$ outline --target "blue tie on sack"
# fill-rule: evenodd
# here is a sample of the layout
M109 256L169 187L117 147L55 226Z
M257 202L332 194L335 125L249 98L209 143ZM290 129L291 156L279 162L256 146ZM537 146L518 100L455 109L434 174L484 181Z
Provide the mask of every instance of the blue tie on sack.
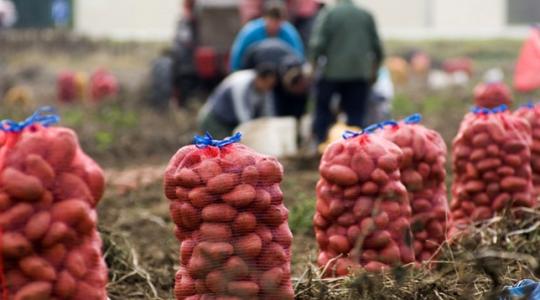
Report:
M513 286L508 286L504 288L499 299L500 300L540 300L540 283L530 279L524 279L519 282Z

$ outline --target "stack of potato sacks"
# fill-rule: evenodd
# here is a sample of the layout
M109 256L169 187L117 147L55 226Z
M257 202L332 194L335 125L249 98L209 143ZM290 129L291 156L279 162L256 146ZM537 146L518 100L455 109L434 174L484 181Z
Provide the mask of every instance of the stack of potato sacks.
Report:
M318 264L327 270L325 276L345 275L359 268L363 268L369 271L379 271L400 265L432 258L445 238L447 211L444 181L446 174L444 169L446 148L440 135L418 124L420 116L415 116L400 123L387 122L366 128L362 134L346 134L343 140L332 144L324 153L320 166L321 178L317 185L317 202L314 223L316 238L320 248ZM415 229L413 241L411 228Z
M294 294L290 279L290 250L292 236L287 223L288 211L283 204L283 196L279 185L283 175L283 169L277 160L263 156L238 143L240 136L236 135L221 141L212 140L211 136L197 137L195 145L184 146L172 158L166 171L164 187L166 196L170 201L170 212L176 226L175 233L181 243L180 252L180 268L176 275L175 296L179 299L294 299Z
M448 213L447 192L445 183L446 175L445 169L447 150L446 145L439 133L420 124L421 115L415 114L398 123L385 127L381 134L387 139L399 146L403 153L403 159L400 167L401 173L401 180L407 189L412 210L411 228L414 238L413 246L416 259L419 262L431 260L439 251L441 245L446 239Z
M539 197L537 196L540 195L540 104L535 104L530 103L527 105L523 106L516 110L514 114L518 117L526 119L529 123L531 127L532 138L531 151L531 158L532 176L533 184L535 191L535 197Z
M104 188L104 180L103 173L99 166L82 152L75 133L68 129L59 127L45 127L57 121L57 117L43 114L48 110L41 110L24 122L4 121L1 126L0 171L0 188L1 278L3 299L77 299L102 300L107 299L105 287L107 280L107 270L101 252L101 240L96 228L97 221L96 206L102 195Z
M454 180L452 188L451 214L453 222L452 235L470 223L491 218L497 213L507 209L521 207L532 207L537 204L532 195L533 190L531 168L531 131L530 126L526 120L512 115L504 105L493 109L476 108L464 118L458 133L453 142L453 162Z

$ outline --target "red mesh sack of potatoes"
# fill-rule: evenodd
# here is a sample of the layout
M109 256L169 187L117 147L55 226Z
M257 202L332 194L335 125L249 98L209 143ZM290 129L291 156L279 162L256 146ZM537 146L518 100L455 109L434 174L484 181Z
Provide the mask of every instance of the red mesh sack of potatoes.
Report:
M474 90L474 101L476 106L488 108L494 108L504 104L505 105L510 105L512 102L511 96L512 97L510 90L506 84L502 82L494 82L492 83L482 83L476 86Z
M97 221L96 206L102 195L104 188L104 180L103 173L99 166L84 154L79 146L77 137L73 131L60 127L48 127L58 121L58 116L47 114L48 109L41 109L24 122L18 123L9 120L1 122L0 173L0 231L1 239L0 280L2 288L2 299L89 299L102 300L106 299L107 269L101 253L102 244L96 226Z
M324 153L319 168L321 177L316 188L317 198L314 225L319 250L318 265L326 270L325 276L343 276L359 268L363 268L369 271L379 271L414 261L414 255L411 248L410 223L411 211L405 186L401 183L399 168L403 155L399 147L378 134L371 134L373 127L369 127L361 134L346 131L343 140L331 144Z
M445 165L446 161L447 147L439 133L429 129L418 123L422 120L420 115L415 114L398 123L390 124L381 132L382 136L399 146L403 153L403 159L400 167L401 175L401 180L407 189L412 209L411 229L414 237L414 250L417 261L427 261L434 257L439 251L441 245L446 239L448 213L447 192L445 183L446 175Z
M535 104L529 103L515 111L514 113L517 117L524 118L528 121L531 127L532 133L531 158L531 162L533 183L535 191L535 196L540 195L540 104Z
M454 141L452 154L453 162L454 181L452 187L451 218L454 226L453 231L459 229L472 222L488 219L507 208L524 207L534 207L536 202L532 196L531 154L530 150L531 138L531 128L525 119L514 116L507 110L507 106L503 105L494 109L476 108L466 116Z
M292 240L292 234L288 226L288 211L283 203L283 196L279 186L283 175L283 168L277 160L257 153L251 149L238 143L241 136L237 134L222 141L213 140L208 133L205 137L195 137L195 145L184 146L173 156L165 173L164 189L167 198L171 200L170 205L171 216L176 225L175 234L180 243L180 268L176 275L175 290L176 299L294 299L294 294L291 283L290 266L290 248Z

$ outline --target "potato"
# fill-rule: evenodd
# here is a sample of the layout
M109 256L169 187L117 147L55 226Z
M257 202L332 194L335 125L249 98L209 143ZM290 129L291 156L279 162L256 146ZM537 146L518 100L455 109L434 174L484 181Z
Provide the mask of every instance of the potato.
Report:
M219 223L203 223L200 227L200 240L203 241L219 242L220 241L228 241L232 237L232 233L230 228L228 225Z
M195 292L195 285L194 280L187 275L183 275L185 276L181 276L181 279L176 281L175 289L175 293L176 297L180 299L194 294Z
M226 193L233 189L237 185L238 179L238 175L231 173L224 173L209 179L206 186L208 193L215 194L221 194Z
M32 241L40 239L44 236L48 229L51 222L51 217L50 213L46 211L42 211L34 215L27 223L24 231L25 235L28 239Z
M254 186L258 184L259 177L259 173L256 167L254 166L249 166L245 168L244 168L242 172L241 178L241 182Z
M399 264L401 260L401 255L400 250L398 246L394 244L389 244L383 249L382 250L379 255L379 261L380 261L389 265L392 265Z
M47 260L50 263L56 268L57 268L64 263L64 259L67 253L66 247L62 244L59 243L52 246L44 250L43 254L43 258Z
M283 171L281 166L276 160L270 159L263 159L257 163L256 166L260 176L259 181L265 184L269 184L278 183L282 181Z
M368 195L373 195L377 193L378 192L378 188L377 184L371 181L368 181L364 183L361 188L363 194Z
M34 280L41 281L52 281L56 280L57 276L55 269L45 260L37 256L28 256L19 261L19 266L22 272L28 277Z
M180 260L182 264L187 265L192 255L193 251L194 248L196 244L195 240L191 239L186 239L181 242L180 251Z
M344 203L342 200L338 199L333 199L330 201L329 210L329 215L335 218L336 217L340 216L344 211L345 209Z
M15 300L46 300L51 298L52 287L51 283L40 281L36 281L30 283L26 285L16 292L13 298Z
M392 239L391 235L388 231L384 230L382 231L377 231L373 233L366 238L364 242L364 247L371 249L380 249L385 247L391 240Z
M32 202L40 199L45 190L40 180L36 177L27 175L15 169L8 167L2 173L0 179L0 183L5 191L11 196L24 201L28 201Z
M504 191L513 192L517 192L522 191L526 189L528 184L527 180L519 177L511 176L509 176L504 178L501 182L501 187Z
M363 182L370 178L371 174L375 169L375 164L372 158L368 156L363 153L357 153L352 156L351 167L354 170L358 177L358 180Z
M255 232L261 239L264 245L272 241L273 237L272 233L266 226L262 225L258 226Z
M329 243L329 248L333 250L337 253L347 253L351 248L351 246L346 236L340 235L333 235L328 238Z
M189 273L190 276L196 279L204 279L206 275L212 268L212 264L207 259L202 256L197 256L193 255L190 260L188 266L187 264L187 269Z
M407 188L408 191L416 191L422 189L423 185L423 180L421 174L411 169L407 169L409 170L404 170L401 177L403 183Z
M82 254L77 251L71 251L67 256L66 260L66 264L65 266L68 271L75 277L81 279L87 274L88 270L87 266L86 265L85 259Z
M32 247L29 241L21 234L14 232L6 232L2 234L2 242L1 244L3 257L14 258L22 257L28 255L32 251Z
M230 222L234 220L237 215L236 209L227 204L212 204L208 205L202 209L202 217L203 221L208 222Z
M376 261L371 261L364 265L365 270L369 272L380 272L388 270L390 267L387 265L383 263Z
M210 179L219 175L223 173L221 167L217 161L213 160L203 160L194 170L197 174L202 182L207 183ZM188 178L184 178L190 183L194 185L190 186L186 186L181 180L180 184L187 187L194 187L199 183L190 171ZM189 176L193 176L190 179Z
M252 203L255 199L256 195L256 191L254 187L250 185L246 184L241 184L236 186L232 191L222 196L223 201L235 207L243 207L247 206Z
M256 257L260 254L262 247L262 241L258 234L249 234L240 238L234 243L234 247L235 253L241 257L248 258L252 258Z
M375 225L377 229L384 229L388 226L389 222L389 217L387 213L383 211L382 211L373 218Z
M399 168L399 164L396 156L390 154L386 154L378 158L378 162L377 163L379 168L387 172L392 172L398 169Z
M360 218L365 217L371 215L373 208L373 201L371 198L365 197L361 197L356 200L356 201L353 208L353 213L356 217Z
M220 263L230 257L234 252L234 248L230 243L224 242L217 242L213 243L209 242L201 242L195 247L200 249L201 254L205 255L212 263Z
M46 158L50 165L56 170L63 170L70 166L75 156L76 152L78 148L78 142L77 138L75 134L72 130L64 128L58 128L53 134L54 138L49 139L50 145L48 146L49 150Z
M291 231L287 223L283 223L272 232L273 238L274 241L279 244L285 247L291 246L292 242L293 236Z
M42 243L45 247L51 246L58 242L71 241L76 238L76 232L65 224L66 223L59 222L53 222L42 241Z
M390 178L386 172L381 169L375 169L371 175L371 180L379 185L384 185L389 182Z
M412 207L415 213L416 212L426 212L431 210L432 206L432 205L429 200L420 198L421 199L415 199L412 203Z
M264 189L258 188L256 191L256 195L255 200L253 204L255 210L258 211L264 211L270 207L272 201L272 197L269 192Z
M328 167L328 170L326 171L327 177L326 179L333 183L343 186L349 186L355 184L358 180L358 175L350 168L346 166L340 165L333 165Z
M8 230L14 228L23 224L31 217L34 211L32 205L25 203L20 203L13 206L8 210L0 215L0 227L4 230Z
M227 291L232 295L244 298L256 296L259 292L259 287L256 283L249 281L232 281L234 282L229 282L227 286Z
M271 269L267 271L262 274L259 281L261 289L265 292L272 292L278 288L281 284L284 278L284 272L282 268L277 267Z
M76 224L86 217L86 216L90 211L90 207L86 202L74 199L60 202L54 205L51 210L51 215L53 220L63 222L69 225L74 225Z
M83 200L93 205L95 204L92 194L89 189L87 185L81 178L74 174L66 172L63 172L57 176L56 186L55 191L55 201L65 200L72 199L76 198L77 199Z
M257 221L255 216L251 213L245 212L246 213L241 213L235 218L233 223L232 226L233 231L239 233L248 233L254 231L257 225Z
M466 192L470 193L471 194L480 192L484 190L485 189L485 185L484 182L477 180L473 180L467 182L464 187Z
M203 187L198 187L191 190L188 195L188 198L193 206L198 208L202 208L208 205L213 202L214 197L211 195L207 188Z
M35 154L31 154L26 157L25 162L25 168L26 174L36 177L45 187L51 187L54 182L55 174L54 169L40 156Z
M224 271L227 277L227 279L233 280L238 278L242 278L248 276L249 272L249 268L245 261L241 258L237 256L232 256L224 263L223 268Z
M272 206L268 208L268 210L264 214L260 216L260 218L263 222L269 226L277 226L281 224L286 219L283 215L281 210L277 207L276 206Z
M471 161L476 162L480 161L486 158L487 156L487 152L485 149L481 148L482 149L476 149L471 153L470 158Z
M224 274L220 271L215 270L215 271L210 272L206 277L205 282L208 289L214 293L221 294L225 293L227 289L228 280L226 278Z
M265 269L265 270L269 269L273 267L280 266L286 263L289 259L289 257L283 246L279 245L278 243L272 242L262 250L261 254L258 258L258 265Z
M173 219L177 225L181 225L186 228L191 230L198 228L202 221L202 219L199 211L193 206L189 203L185 202L179 205L179 216L182 223L176 223L177 219L173 214ZM173 210L170 212L172 213L175 211Z

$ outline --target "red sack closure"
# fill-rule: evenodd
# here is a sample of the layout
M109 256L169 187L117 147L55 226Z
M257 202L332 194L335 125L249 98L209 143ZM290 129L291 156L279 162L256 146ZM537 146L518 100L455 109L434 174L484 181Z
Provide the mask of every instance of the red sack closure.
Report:
M414 255L411 248L410 222L411 211L405 186L401 183L399 167L403 159L403 154L399 147L379 135L366 133L361 134L347 133L345 139L334 143L327 148L323 155L319 169L321 178L317 184L317 200L314 221L315 232L320 251L318 262L319 266L326 269L326 276L344 276L359 268L363 268L369 271L379 271L414 261Z
M0 150L0 207L1 257L0 280L2 284L2 299L85 299L106 300L107 269L101 252L102 243L96 227L97 223L96 206L103 193L104 187L103 173L99 166L83 153L79 146L76 134L67 128L49 126L57 122L59 117L45 114L51 111L47 108L39 110L26 121L19 123L7 120L1 123L0 131L2 146Z
M457 136L453 142L453 161L454 181L452 187L452 194L451 211L454 233L470 223L491 218L497 213L509 208L524 207L535 207L537 202L531 197L533 192L531 170L531 129L526 120L513 116L504 105L494 109L476 108L464 118Z
M524 43L521 50L515 69L514 78L514 88L521 92L531 92L539 88L540 88L540 28L536 27L531 29L530 35Z
M240 133L221 141L214 140L208 133L205 137L196 137L195 144L183 147L173 156L165 173L164 188L166 197L171 200L170 207L171 217L176 225L175 234L180 243L180 268L176 275L175 286L175 299L206 299L206 297L221 299L294 299L294 293L291 282L290 257L290 248L292 241L292 235L287 223L288 211L283 204L283 195L279 187L283 174L282 166L276 159L264 156L239 143Z

